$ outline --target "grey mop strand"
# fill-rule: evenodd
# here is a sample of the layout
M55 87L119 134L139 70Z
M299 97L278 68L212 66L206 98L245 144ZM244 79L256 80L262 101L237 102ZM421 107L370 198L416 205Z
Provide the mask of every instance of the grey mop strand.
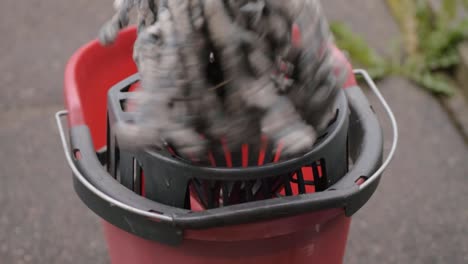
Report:
M210 144L223 138L229 147L236 147L243 143L260 144L260 135L264 134L275 143L275 149L282 144L282 159L302 154L310 150L320 134L334 117L336 106L332 104L347 75L346 67L334 62L331 50L333 42L328 25L317 0L176 0L164 1L142 0L115 0L116 13L101 29L99 37L102 44L107 45L114 41L119 31L129 25L129 12L136 8L138 12L138 35L134 48L134 58L141 76L141 89L133 103L138 116L132 124L118 124L116 128L122 148L133 148L156 147L162 149L168 145L172 146L180 155L199 160L206 159Z

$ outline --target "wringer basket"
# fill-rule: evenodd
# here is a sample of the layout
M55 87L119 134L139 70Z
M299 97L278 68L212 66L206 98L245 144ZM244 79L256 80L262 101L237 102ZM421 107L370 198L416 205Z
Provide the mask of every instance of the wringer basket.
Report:
M95 40L81 49L74 55L67 66L65 82L65 98L67 109L56 114L67 159L73 172L75 191L84 203L102 218L112 263L204 263L342 263L351 216L365 204L377 187L382 173L393 155L397 139L396 123L389 107L365 72L360 71L384 106L393 125L394 141L389 155L383 163L383 137L379 122L352 74L337 100L336 116L310 152L298 158L280 161L281 151L273 153L271 143L264 137L258 139L262 143L258 150L246 144L238 149L229 149L222 142L210 152L210 165L199 165L169 153L150 150L131 152L118 148L119 139L112 130L113 124L131 120L133 114L125 106L139 80L132 58L132 46L136 36L134 28L122 32L113 47L103 48ZM67 114L71 148L68 144L60 119ZM343 55L336 49L335 55L340 62L349 65Z
M319 139L314 151L293 162L280 162L281 148L273 154L273 145L265 136L257 139L261 143L258 149L245 144L238 149L230 150L222 140L209 152L210 168L236 168L222 171L206 169L169 152L141 151L134 153L120 149L118 145L119 139L112 129L116 122L131 122L134 114L126 108L138 83L138 75L134 75L112 87L108 93L107 158L107 167L110 174L126 187L147 198L170 206L195 210L201 210L271 198L323 191L339 180L347 171L348 104L343 91L336 101L336 116ZM267 167L263 165L275 164Z

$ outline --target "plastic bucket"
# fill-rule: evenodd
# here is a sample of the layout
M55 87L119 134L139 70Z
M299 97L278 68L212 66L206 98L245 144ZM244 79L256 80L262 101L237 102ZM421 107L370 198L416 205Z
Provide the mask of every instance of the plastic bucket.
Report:
M352 74L344 88L349 109L349 118L347 151L350 163L346 174L324 191L287 196L198 211L176 207L145 198L124 186L109 174L104 166L107 140L106 100L109 89L136 72L132 57L133 42L136 36L136 29L129 29L122 32L114 45L110 47L102 47L97 41L93 41L76 52L67 66L65 80L65 98L67 111L56 113L66 156L73 173L75 191L85 204L102 218L112 264L131 263L218 263L341 263L344 255L351 216L365 204L377 188L382 173L393 155L398 134L394 134L394 143L387 159L383 162L383 137L379 122ZM207 174L216 175L243 173L239 169L227 168L201 168ZM71 148L68 145L60 118L67 114ZM397 129L391 110L375 88L390 117L395 133ZM261 168L265 175L276 168L267 165ZM348 63L342 54L336 49L336 56L344 63ZM373 89L373 82L363 73ZM300 163L300 158L289 163Z

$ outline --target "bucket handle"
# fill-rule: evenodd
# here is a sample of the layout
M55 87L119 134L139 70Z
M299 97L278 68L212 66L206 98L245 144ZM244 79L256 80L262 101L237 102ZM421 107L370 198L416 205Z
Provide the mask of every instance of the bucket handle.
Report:
M397 147L398 141L398 125L394 114L389 105L383 96L380 92L377 86L373 80L368 73L368 72L362 69L355 69L354 74L362 76L371 90L376 96L384 108L387 115L390 120L392 128L392 136L393 134L392 144L389 152L385 160L379 168L363 183L359 187L360 191L361 190L372 184L383 172L388 166L393 158Z
M173 224L175 223L174 217L155 212L147 211L139 209L115 199L97 188L84 177L73 161L72 154L67 139L63 124L62 123L62 118L68 115L68 110L62 110L57 112L55 116L64 152L68 163L77 180L90 191L97 196L110 204L123 210L143 217L147 217L161 222ZM384 108L384 109L390 120L393 134L393 139L390 151L382 165L363 183L359 186L359 190L365 189L379 179L381 174L388 166L394 156L398 140L398 128L396 120L392 111L385 99L378 89L375 83L366 71L361 69L354 70L354 74L362 76L367 83L372 92L374 93Z

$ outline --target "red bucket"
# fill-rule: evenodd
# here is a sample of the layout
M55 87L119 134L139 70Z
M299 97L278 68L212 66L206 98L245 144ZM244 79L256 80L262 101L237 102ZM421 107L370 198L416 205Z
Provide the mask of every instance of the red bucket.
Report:
M102 217L111 261L115 264L137 263L141 264L168 263L200 264L243 263L342 263L350 224L350 216L364 205L377 187L381 174L363 188L358 187L382 165L382 138L380 126L363 94L356 85L354 75L350 74L346 87L351 110L351 116L356 122L350 122L349 145L353 166L347 175L325 192L308 194L268 201L253 202L253 206L259 208L259 216L252 217L244 205L234 205L231 212L223 212L227 219L232 215L243 215L242 221L235 223L216 216L217 212L203 214L201 218L210 220L212 224L189 222L200 212L181 210L170 213L163 212L169 207L160 206L158 210L149 210L147 205L151 203L123 188L115 192L104 190L106 184L120 188L112 177L106 177L103 168L99 168L96 153L105 148L107 135L106 102L108 91L114 85L137 72L132 56L133 45L137 32L133 28L122 31L115 43L109 47L103 47L95 40L76 52L67 65L65 77L65 100L68 113L68 124L73 148L70 165L74 172L75 190L88 207ZM78 138L80 129L89 134L89 143L80 145L83 140ZM93 181L89 175L98 169L100 180ZM336 57L348 64L343 55L336 49ZM83 162L90 162L94 166L91 171ZM127 204L119 195L129 197ZM146 211L133 218L132 213ZM138 201L142 201L140 208L136 209ZM162 225L169 230L157 227Z

